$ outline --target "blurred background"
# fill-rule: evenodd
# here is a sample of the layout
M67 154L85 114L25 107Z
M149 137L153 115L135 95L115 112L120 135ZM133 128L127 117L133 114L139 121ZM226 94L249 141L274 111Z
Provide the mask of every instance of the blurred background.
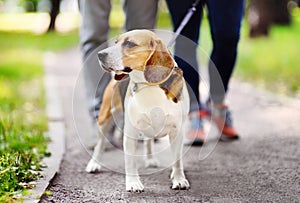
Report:
M31 187L30 182L36 180L37 174L41 167L39 163L43 156L47 156L46 147L48 140L44 135L47 130L47 120L45 110L45 102L43 62L44 56L61 52L68 49L79 47L78 29L80 25L80 16L76 0L0 0L0 146L0 201L9 202L17 197L22 189ZM300 99L300 15L299 0L247 0L245 14L243 22L239 47L238 59L234 74L237 78L273 92L277 94ZM113 6L110 18L111 29L110 34L111 38L123 32L124 15L122 9L121 0L113 0ZM203 18L199 49L210 54L211 44L208 22L206 16ZM157 28L161 29L172 30L167 8L164 0L160 0ZM199 54L200 63L206 67L205 57L201 55L202 51Z
M300 27L300 10L298 0L247 0L240 45L237 68L235 72L236 76L254 83L281 94L286 94L290 96L299 96L300 74L300 70L297 65L299 61ZM8 39L11 43L16 36L18 42L24 40L22 44L16 46L20 49L25 44L31 44L31 47L40 40L45 40L50 49L58 50L74 46L78 46L78 28L80 24L80 15L78 9L76 0L0 0L0 21L1 53L6 53L8 47L3 46ZM123 31L124 16L120 0L113 0L113 9L110 16L111 36L114 36ZM160 0L159 13L157 27L161 29L167 29L171 30L171 24L169 18L168 11L164 1ZM206 17L202 23L201 42L200 46L209 53L211 46L208 23ZM0 76L3 69L3 64L0 64ZM44 45L38 44L44 47L42 51L48 50Z

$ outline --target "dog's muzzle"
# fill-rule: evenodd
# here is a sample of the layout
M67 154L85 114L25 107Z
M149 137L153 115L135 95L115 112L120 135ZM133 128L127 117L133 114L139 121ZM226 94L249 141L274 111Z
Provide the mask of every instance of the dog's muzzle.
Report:
M101 67L105 70L109 72L113 70L110 66L109 68L107 65L105 65L106 58L107 60L108 53L104 52L98 52L98 59Z
M108 53L104 52L98 52L98 58L100 62L101 60L101 62L105 61L105 60L108 55Z

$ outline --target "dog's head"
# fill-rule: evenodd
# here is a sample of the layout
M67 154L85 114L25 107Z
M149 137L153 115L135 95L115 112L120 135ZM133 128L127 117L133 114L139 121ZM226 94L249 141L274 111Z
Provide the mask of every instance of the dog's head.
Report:
M160 84L167 80L169 76L170 76L175 65L175 62L170 53L162 42L157 36L154 32L147 30L134 30L125 33L119 36L116 41L114 45L108 48L103 50L98 53L98 57L101 65L106 71L111 71L115 72L115 80L121 80L125 76L129 74L131 78L137 82L146 82L152 84Z

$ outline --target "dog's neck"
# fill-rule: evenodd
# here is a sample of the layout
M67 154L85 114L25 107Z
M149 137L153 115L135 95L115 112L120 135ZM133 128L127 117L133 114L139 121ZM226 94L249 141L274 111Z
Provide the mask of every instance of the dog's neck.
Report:
M158 86L165 92L165 93L168 99L170 99L175 103L176 103L181 100L182 100L183 94L182 94L184 82L183 73L181 69L177 67L175 67L170 77L163 83Z
M147 82L144 78L142 71L139 71L131 75L130 76L131 80L133 84L131 87L131 95L134 95L143 89L152 87L156 87L155 86L160 88L165 92L167 99L171 99L174 103L176 103L182 99L182 91L184 82L183 78L183 74L181 69L177 67L175 67L170 75L167 80L160 84L156 85L151 84Z

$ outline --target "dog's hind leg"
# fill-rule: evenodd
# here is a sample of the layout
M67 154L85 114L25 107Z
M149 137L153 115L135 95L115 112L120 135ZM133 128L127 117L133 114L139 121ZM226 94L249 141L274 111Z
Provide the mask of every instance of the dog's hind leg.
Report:
M101 169L100 160L102 154L103 154L105 146L105 136L112 125L113 123L113 118L111 114L113 93L114 83L110 82L106 88L103 97L103 99L98 118L98 141L94 149L93 155L88 164L86 167L86 171L89 172L95 172L100 170Z
M174 164L173 162L172 172L170 177L172 181L172 186L171 188L175 190L185 189L189 189L190 187L188 180L185 177L183 166L182 157L182 146L183 148L182 142L183 136L182 138L182 133L180 134L176 131L178 130L174 130L169 136L170 143L172 152L174 157Z
M95 172L100 170L101 168L100 160L105 148L106 137L105 136L107 133L113 121L112 117L109 117L104 124L98 126L98 141L94 149L93 154L85 170L90 173Z

